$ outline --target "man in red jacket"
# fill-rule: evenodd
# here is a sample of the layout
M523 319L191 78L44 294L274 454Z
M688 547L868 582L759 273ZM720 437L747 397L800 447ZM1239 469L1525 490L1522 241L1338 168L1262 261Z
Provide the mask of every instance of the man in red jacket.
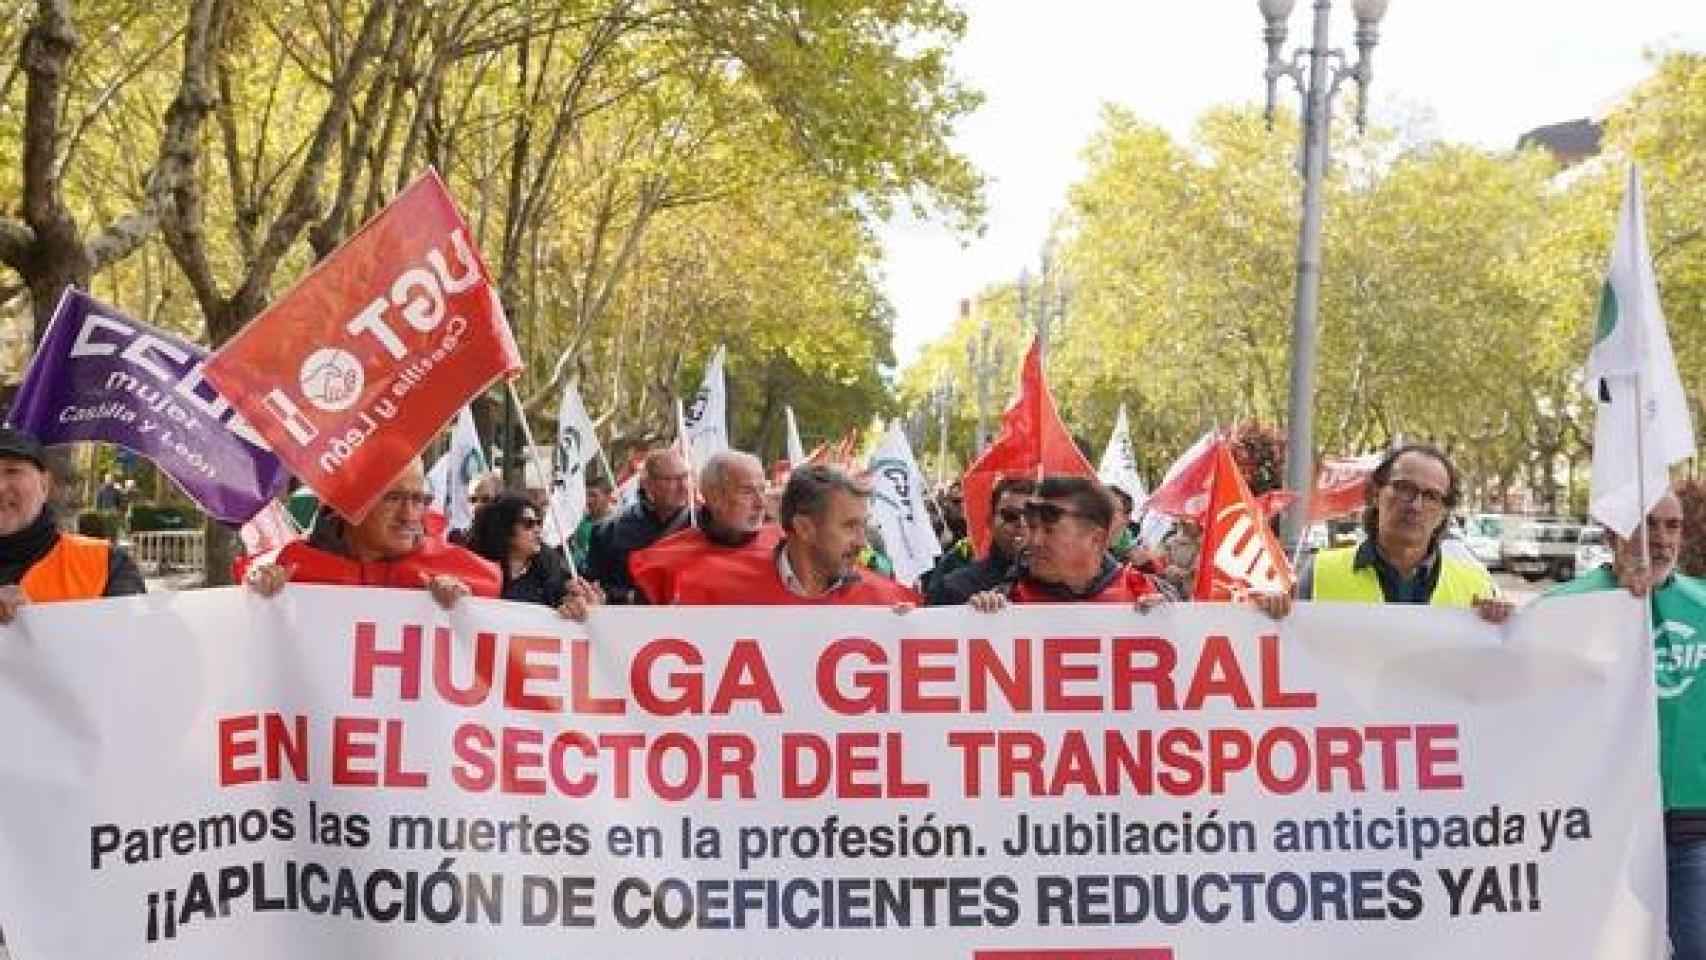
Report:
M972 596L969 601L978 611L993 612L1010 603L1080 602L1127 603L1145 609L1172 598L1156 578L1112 558L1107 550L1114 531L1115 503L1106 488L1091 478L1072 476L1049 476L1037 488L1035 496L1023 507L1027 566L1001 587Z
M274 562L255 566L248 575L250 585L264 596L275 596L288 582L425 589L446 609L468 594L492 598L499 596L502 581L497 566L467 550L425 533L422 518L432 498L426 488L424 467L418 457L391 483L362 520L356 524L325 508L307 540L292 541L280 550Z
M667 605L675 602L680 582L698 575L695 571L707 561L733 552L752 551L768 558L781 537L780 528L765 523L765 480L762 462L751 454L735 451L719 451L708 458L700 473L699 491L703 502L692 527L669 535L652 545L633 552L628 559L630 577L638 594L646 603Z
M674 603L687 605L777 605L808 604L912 606L920 599L912 590L860 567L857 561L865 544L870 486L837 468L819 465L793 470L781 499L780 516L785 538L770 550L727 551L704 558L676 583Z

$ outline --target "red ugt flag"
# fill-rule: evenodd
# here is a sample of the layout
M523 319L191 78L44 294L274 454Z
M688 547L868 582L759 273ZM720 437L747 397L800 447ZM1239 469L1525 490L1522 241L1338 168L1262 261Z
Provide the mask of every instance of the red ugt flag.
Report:
M1285 554L1269 526L1267 516L1251 494L1226 440L1215 443L1213 478L1209 506L1204 517L1205 533L1200 552L1192 599L1203 601L1237 600L1252 592L1291 592L1296 579Z
M1310 515L1311 521L1319 521L1358 512L1365 506L1368 480L1382 457L1378 454L1368 454L1359 456L1328 458L1323 462L1318 473Z
M1016 400L1003 414L1000 434L963 477L963 495L969 533L979 556L987 552L991 532L990 493L1001 476L1072 475L1096 478L1096 471L1077 446L1060 417L1044 378L1038 345L1034 340L1021 367L1020 391Z
M438 175L430 170L208 360L204 375L268 441L275 453L327 503L352 520L362 518L385 487L463 405L501 376L520 370L520 359L493 283L465 224Z

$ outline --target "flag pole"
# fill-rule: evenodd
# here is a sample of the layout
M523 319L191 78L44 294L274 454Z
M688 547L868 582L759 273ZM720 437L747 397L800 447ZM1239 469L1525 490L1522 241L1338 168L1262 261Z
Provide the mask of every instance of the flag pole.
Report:
M525 409L516 391L513 379L506 379L505 383L506 387L519 415L519 421L526 445L527 452L523 459L522 468L523 486L526 480L526 458L532 456L537 445L532 434ZM571 580L579 580L580 576L573 558L572 540L562 529L561 519L556 510L549 509L549 499L551 491L547 488L547 507L544 512L549 517L562 545L562 553L567 563Z
M678 396L676 402L678 437L682 447L683 456L687 463L688 508L689 514L689 528L696 527L696 506L697 492L692 453L692 441L686 427L684 407Z

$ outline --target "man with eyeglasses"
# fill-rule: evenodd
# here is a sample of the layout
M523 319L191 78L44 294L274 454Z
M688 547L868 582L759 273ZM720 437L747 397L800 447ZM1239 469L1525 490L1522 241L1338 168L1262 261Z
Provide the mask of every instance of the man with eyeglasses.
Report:
M1607 530L1613 560L1545 593L1541 601L1560 596L1625 589L1635 596L1649 598L1650 634L1655 650L1655 669L1666 858L1669 933L1673 958L1688 960L1706 959L1706 756L1701 731L1706 730L1706 581L1676 572L1683 548L1684 513L1680 499L1668 490L1649 512L1644 526L1625 538Z
M255 566L247 577L250 586L263 596L275 596L290 582L319 584L427 589L440 605L449 609L463 596L499 597L502 580L497 566L466 549L426 533L422 519L432 500L421 461L416 457L390 484L361 521L355 523L328 509L323 509L308 538L291 542L281 549L273 562Z
M1044 479L1023 507L1025 563L1002 585L973 595L968 601L977 611L995 612L1009 603L1087 602L1132 604L1145 610L1173 598L1159 579L1115 559L1108 551L1114 532L1115 503L1106 488L1091 478L1073 476L1051 476Z
M762 462L751 454L727 449L711 455L701 469L699 488L702 504L694 527L674 533L631 555L628 568L640 601L664 605L676 602L678 584L685 578L708 575L709 566L730 553L751 552L767 556L781 538L780 528L765 523L766 482Z
M643 463L638 500L592 531L587 554L587 576L598 584L610 604L635 604L645 602L635 589L629 567L631 555L686 527L689 519L689 470L683 455L671 448L659 448L648 453Z
M973 595L995 588L1011 578L1015 568L1021 561L1025 532L1023 510L1036 486L1031 478L1020 476L1002 476L996 481L991 496L991 527L990 546L984 557L971 564L954 569L945 576L927 579L927 603L932 606L964 605Z
M1500 597L1487 570L1440 548L1454 508L1462 496L1458 471L1443 452L1428 444L1411 444L1390 451L1370 475L1368 504L1362 517L1366 538L1362 544L1321 551L1299 571L1296 599L1335 602L1425 604L1473 608L1485 621L1502 624L1514 608ZM1267 593L1253 598L1256 606L1278 619L1289 613L1292 596Z

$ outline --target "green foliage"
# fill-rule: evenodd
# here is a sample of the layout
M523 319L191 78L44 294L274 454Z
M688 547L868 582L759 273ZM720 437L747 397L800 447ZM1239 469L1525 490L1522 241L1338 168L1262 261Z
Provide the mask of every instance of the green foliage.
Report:
M1671 337L1698 420L1705 426L1706 285L1706 55L1676 53L1658 58L1653 75L1610 117L1604 155L1564 171L1543 151L1494 152L1373 131L1357 138L1339 121L1326 184L1315 424L1316 456L1377 450L1398 438L1439 442L1464 466L1476 501L1524 485L1551 503L1569 496L1558 484L1591 455L1593 405L1581 382L1595 300L1606 266L1628 161L1644 169L1650 237ZM1155 473L1213 424L1286 422L1300 185L1294 163L1298 138L1296 119L1282 115L1271 132L1253 109L1211 109L1183 141L1121 108L1110 107L1085 152L1086 173L1072 188L1055 237L1073 290L1071 309L1049 358L1050 380L1070 424L1100 441L1123 402L1131 412L1134 443L1145 469ZM964 346L977 330L977 321L959 324L901 376L902 406L920 409L938 379L972 380ZM998 390L1014 382L1006 364L995 375ZM961 438L967 409L963 395L956 410Z
M77 514L77 533L86 536L115 540L120 532L123 519L117 511L102 511L88 510Z

